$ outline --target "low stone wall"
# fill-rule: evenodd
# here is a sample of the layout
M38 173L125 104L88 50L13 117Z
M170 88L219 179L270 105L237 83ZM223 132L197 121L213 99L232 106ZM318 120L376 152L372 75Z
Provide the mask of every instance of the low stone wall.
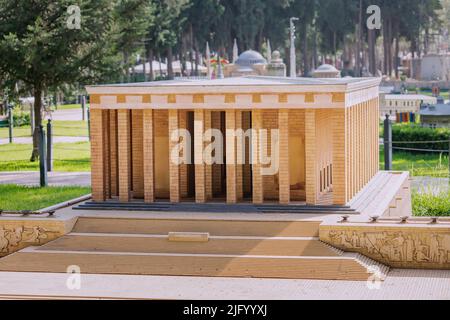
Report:
M39 246L62 236L71 231L76 220L77 219L62 220L58 220L54 218L19 218L0 218L0 258L30 246Z
M450 220L432 224L426 222L422 219L412 219L405 223L391 221L371 223L329 223L320 225L320 240L344 251L357 252L391 267L418 269L450 269Z

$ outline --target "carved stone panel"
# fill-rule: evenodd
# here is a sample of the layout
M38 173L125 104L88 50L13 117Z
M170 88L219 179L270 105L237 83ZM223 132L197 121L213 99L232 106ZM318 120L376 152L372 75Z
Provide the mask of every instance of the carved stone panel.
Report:
M68 231L68 225L62 221L42 221L18 220L20 219L14 221L8 220L0 220L0 257L2 257L30 246L39 246L55 239L67 233Z
M388 265L392 267L407 268L450 269L450 225L446 228L430 228L425 225L423 227L415 226L414 228L408 227L392 227L386 226L374 227L373 225L361 226L338 226L321 226L320 233L320 239L325 242L331 245L346 251L358 252L380 262Z

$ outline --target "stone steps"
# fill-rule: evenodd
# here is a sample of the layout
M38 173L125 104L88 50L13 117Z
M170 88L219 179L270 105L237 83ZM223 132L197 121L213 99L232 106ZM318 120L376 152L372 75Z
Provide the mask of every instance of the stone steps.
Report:
M283 256L338 256L338 254L316 238L306 238L284 237L275 238L259 237L219 237L215 236L209 237L209 241L205 242L194 242L196 241L182 242L168 241L168 235L138 235L116 234L88 234L72 233L48 244L43 248L47 251L70 251L115 252L158 253L214 254L239 255L260 255ZM40 251L39 247L35 250Z
M237 219L200 219L104 218L80 217L71 233L40 247L31 247L0 259L0 271L66 273L69 266L78 266L84 274L168 275L173 276L238 277L345 280L366 281L374 272L378 272L381 268L369 269L375 263L357 254L345 253L322 242L317 238L320 222L295 220L291 221L260 221Z
M355 210L346 206L326 206L288 205L266 204L261 205L247 204L232 204L214 203L200 204L185 202L187 203L169 203L165 202L145 203L142 201L136 201L127 203L123 203L113 200L103 202L98 202L88 201L73 208L77 210L90 210L113 211L143 211L166 212L197 212L220 213L283 213L306 214L358 214Z
M273 237L318 237L320 221L293 221L271 220L264 221L252 219L231 219L227 220L221 219L169 219L123 218L112 218L80 217L74 227L73 232L78 233L109 233L142 234L166 235L170 232L206 232L214 236L240 236Z

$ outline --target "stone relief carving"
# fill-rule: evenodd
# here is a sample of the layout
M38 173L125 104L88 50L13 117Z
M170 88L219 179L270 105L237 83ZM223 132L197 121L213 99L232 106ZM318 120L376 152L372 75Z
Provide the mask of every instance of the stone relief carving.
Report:
M14 228L6 228L0 225L0 254L7 254L14 250L12 248L18 247L21 243L32 244L40 244L44 240L49 239L51 233L57 233L38 226L36 226L29 228L21 226Z
M403 263L428 263L440 265L450 264L450 234L439 234L400 232L375 232L365 231L361 232L353 231L345 231L331 230L325 236L325 240L336 246L345 249L355 250L373 257L380 258L385 261Z

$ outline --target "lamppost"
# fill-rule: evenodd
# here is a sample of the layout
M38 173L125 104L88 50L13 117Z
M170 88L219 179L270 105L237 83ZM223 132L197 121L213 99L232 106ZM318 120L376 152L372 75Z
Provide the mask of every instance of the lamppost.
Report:
M296 73L296 59L295 40L296 40L295 31L296 31L294 22L299 20L299 18L293 17L291 18L290 19L290 77L292 78L296 78L297 74Z

